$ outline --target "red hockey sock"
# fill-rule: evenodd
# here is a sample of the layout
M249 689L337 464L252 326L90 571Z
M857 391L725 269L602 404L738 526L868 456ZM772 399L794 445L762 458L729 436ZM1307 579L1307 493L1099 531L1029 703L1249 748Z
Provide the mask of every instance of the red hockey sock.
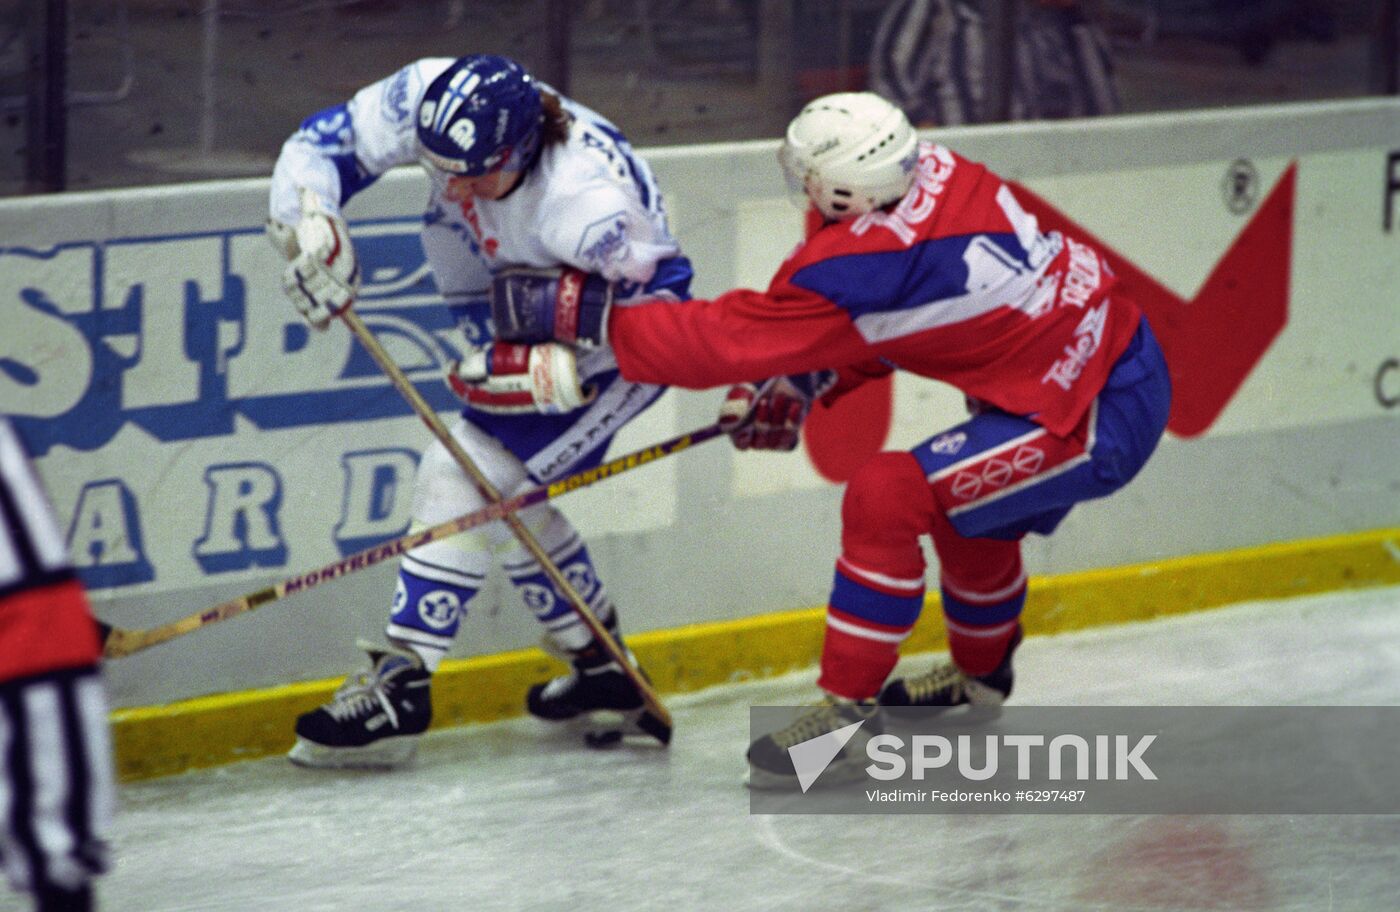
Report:
M942 601L951 654L956 665L967 674L978 676L990 673L1000 664L1017 629L1026 594L1026 577L1021 559L1019 542L985 538L971 538L960 535L944 515L935 516L932 539L939 558Z
M873 457L849 480L842 508L842 555L838 563L829 606L819 685L829 692L848 699L867 699L875 697L898 659L898 644L907 636L923 607L925 563L918 536L928 532L935 503L917 461L907 452L883 452Z
M898 660L898 644L907 634L909 628L880 628L845 617L829 607L827 628L823 646L820 676L817 683L822 689L839 697L852 700L866 700L876 696Z
M1017 630L1018 622L1014 621L985 628L970 627L946 618L950 651L954 662L965 674L976 676L988 675L1000 665Z

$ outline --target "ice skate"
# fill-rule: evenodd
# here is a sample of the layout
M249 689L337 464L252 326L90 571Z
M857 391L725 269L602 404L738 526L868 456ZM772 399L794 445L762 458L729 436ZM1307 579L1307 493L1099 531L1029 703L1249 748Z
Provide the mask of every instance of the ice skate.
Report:
M909 706L945 708L967 705L978 707L999 707L1010 695L1014 681L1012 657L1022 638L1022 630L1018 627L999 666L987 675L971 676L964 673L949 659L941 660L926 674L895 680L886 685L878 698L882 706Z
M419 736L427 729L431 718L430 675L416 655L407 651L360 642L368 653L372 667L347 679L330 702L299 717L296 724L297 741L288 756L297 765L320 768L390 769L407 763L414 757Z
M91 912L95 908L92 885L86 884L73 890L50 884L40 887L35 894L35 904L36 912Z
M564 721L598 711L631 714L643 706L642 694L617 662L600 644L595 641L581 650L558 650L545 645L548 651L573 665L569 673L532 686L527 695L527 710L533 716L550 721ZM622 649L634 668L642 671L631 653L623 644Z
M748 750L747 757L749 769L748 786L755 789L796 790L802 787L790 751L792 747L857 723L862 723L820 775L820 781L829 784L849 781L862 775L867 763L864 746L872 737L883 732L883 718L875 701L850 701L827 695L822 702L787 726L754 741Z

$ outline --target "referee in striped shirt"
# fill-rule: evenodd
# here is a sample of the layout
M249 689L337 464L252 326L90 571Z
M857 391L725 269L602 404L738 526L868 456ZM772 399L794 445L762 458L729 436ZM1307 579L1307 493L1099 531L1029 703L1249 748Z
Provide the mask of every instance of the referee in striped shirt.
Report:
M82 587L75 574L49 503L12 424L0 415L0 863L14 888L32 894L39 912L80 912L94 908L92 882L109 864L106 836L115 803L106 700L98 665L101 649L98 630Z

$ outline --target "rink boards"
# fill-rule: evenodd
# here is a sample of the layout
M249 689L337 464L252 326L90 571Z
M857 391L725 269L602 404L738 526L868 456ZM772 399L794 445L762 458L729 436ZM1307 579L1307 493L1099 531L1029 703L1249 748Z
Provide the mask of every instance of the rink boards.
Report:
M251 180L12 200L0 205L0 291L8 321L0 346L0 409L15 416L32 447L100 616L123 627L151 627L342 557L404 531L411 477L427 435L346 332L307 333L278 290L279 260L261 236L267 182ZM1204 429L1170 436L1139 479L1114 499L1077 509L1054 538L1027 540L1026 561L1040 584L1102 593L1032 615L1032 630L1130 618L1136 592L1169 566L1191 586L1216 587L1246 571L1190 573L1236 550L1360 534L1375 555L1397 523L1396 406L1400 401L1400 103L1365 101L945 131L938 138L1023 184L1138 266L1186 308L1238 316L1244 329L1277 322L1241 363L1230 333L1200 357L1202 377L1229 361L1237 387ZM719 442L563 498L559 504L584 532L636 642L655 652L652 673L677 689L812 662L837 539L841 465L864 447L910 447L961 418L961 399L947 389L902 377L842 420L815 426L802 454L736 454ZM169 740L156 720L207 712L242 713L228 756L254 754L288 740L290 704L313 704L358 661L353 638L378 634L392 587L392 566L368 570L109 666L127 774L177 768L188 747ZM801 232L798 212L785 200L771 142L649 150L678 234L697 268L696 294L764 283ZM436 408L452 408L438 368L456 349L416 244L423 179L410 170L389 175L348 209L368 280L360 312ZM533 625L497 578L474 604L454 652L474 673L439 714L451 721L515 713L524 682L543 669ZM619 436L613 452L629 451L712 421L719 393L671 393ZM1294 173L1281 245L1240 243L1288 174ZM1327 545L1312 576L1347 584L1353 544ZM1286 595L1290 556L1249 571ZM1228 253L1243 263L1223 278L1216 267ZM1355 581L1389 580L1379 569Z
M1386 530L1243 549L1208 555L1032 579L1024 615L1025 626L1034 636L1164 617L1250 601L1400 584L1400 529ZM200 698L159 706L118 710L114 715L118 770L124 780L139 780L288 751L296 716L326 701L342 681L338 678ZM815 607L642 633L627 640L662 696L815 667L819 662L826 609ZM521 716L528 686L566 670L537 648L445 661L433 678L433 729ZM902 650L905 655L947 648L936 592Z

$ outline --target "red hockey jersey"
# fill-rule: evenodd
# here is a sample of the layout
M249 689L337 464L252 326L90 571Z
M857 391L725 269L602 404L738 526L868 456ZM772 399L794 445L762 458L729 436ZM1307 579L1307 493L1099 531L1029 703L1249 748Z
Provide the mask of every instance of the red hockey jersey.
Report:
M997 174L938 145L923 143L914 185L899 203L857 218L826 224L789 255L766 292L736 289L709 301L694 300L678 304L654 301L616 308L608 327L621 372L628 380L701 388L829 368L870 375L881 365L946 382L1009 413L1028 416L1057 435L1067 435L1079 422L1136 330L1141 317L1136 305L1114 290L1114 280L1097 249L1058 232L1043 233Z

